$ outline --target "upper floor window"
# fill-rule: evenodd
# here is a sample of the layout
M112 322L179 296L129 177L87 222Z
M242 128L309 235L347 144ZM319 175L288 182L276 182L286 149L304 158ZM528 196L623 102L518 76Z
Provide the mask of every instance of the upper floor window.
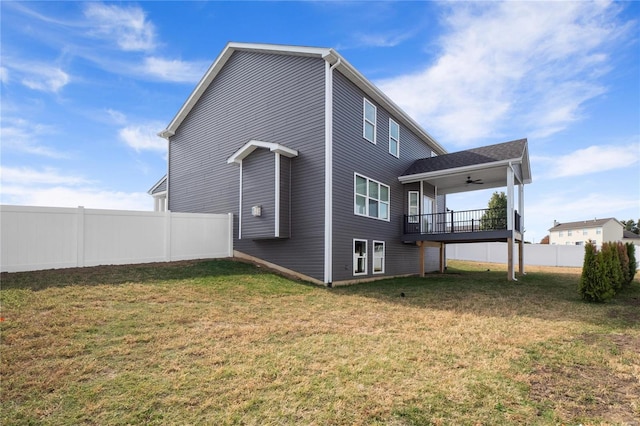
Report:
M583 229L582 234L583 235L588 235L588 231L587 229Z
M364 101L363 112L363 137L369 141L375 144L376 142L376 126L377 110L375 106L369 101L365 97Z
M389 208L390 192L388 186L363 176L355 174L354 203L354 214L389 221Z
M563 237L563 231L559 231L559 237Z
M596 234L598 235L602 234L602 228L596 228Z
M568 230L567 233L568 236L572 236L572 230Z
M399 144L400 130L399 125L395 121L390 118L389 121L389 153L395 156L395 157L399 157Z

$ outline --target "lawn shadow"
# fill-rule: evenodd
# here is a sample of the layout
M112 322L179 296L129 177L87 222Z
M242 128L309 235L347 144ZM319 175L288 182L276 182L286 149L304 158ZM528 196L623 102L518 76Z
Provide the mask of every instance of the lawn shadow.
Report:
M640 282L637 277L632 285L622 290L614 299L604 303L588 303L583 301L577 291L580 275L572 273L531 272L519 277L517 281L507 281L504 271L482 271L450 270L442 274L429 274L424 277L409 277L388 279L333 289L336 294L353 295L372 298L382 301L401 305L439 310L446 310L490 317L504 317L524 316L551 321L576 321L600 325L606 324L614 328L640 328Z
M0 289L29 289L35 291L53 287L64 287L73 285L84 286L107 285L119 285L127 283L146 283L179 280L188 280L208 277L271 273L271 271L249 263L227 259L214 259L210 260L192 260L126 265L108 265L76 268L54 269L35 271L9 273L3 272L0 276Z

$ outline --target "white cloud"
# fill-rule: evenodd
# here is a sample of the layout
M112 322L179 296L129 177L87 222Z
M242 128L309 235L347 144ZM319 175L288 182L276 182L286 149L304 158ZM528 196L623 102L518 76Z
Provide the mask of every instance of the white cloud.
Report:
M546 157L533 157L532 160L544 167L548 168L542 177L551 178L577 176L630 167L640 162L640 144L633 144L626 146L593 146L575 151L566 155L548 158Z
M138 152L145 150L166 153L167 147L167 142L156 134L165 127L158 122L152 122L150 123L133 125L129 125L123 128L119 132L119 136L125 143Z
M8 167L2 166L0 169L0 178L3 182L18 183L22 185L29 186L36 184L58 185L60 184L76 186L90 183L92 182L80 176L64 175L60 173L57 169L47 167L42 170L38 170L28 167Z
M97 187L95 183L80 176L61 173L58 169L46 168L41 170L25 167L16 168L3 166L0 170L0 177L2 184L2 191L0 195L0 203L14 205L72 207L83 206L88 208L134 210L152 210L153 204L150 198L146 192L127 192L107 190Z
M119 47L126 51L147 51L155 48L155 29L153 24L147 20L144 11L139 7L121 7L117 5L109 5L101 3L88 3L85 8L84 13L85 17L89 20L89 25L92 29L91 34L115 40Z
M64 87L72 81L70 75L60 68L43 62L24 61L19 61L12 58L4 57L2 59L4 65L1 69L0 75L3 83L8 83L9 79L9 71L15 75L14 79L19 80L22 84L31 89L46 92L57 93Z
M57 93L61 89L70 82L70 78L68 74L59 68L55 67L39 66L31 71L26 73L21 82L26 86L34 90Z
M113 122L119 125L124 125L127 121L127 119L125 114L119 111L111 109L106 109L105 111L109 117L111 122Z
M156 57L146 57L140 69L145 74L166 81L184 83L194 83L198 82L209 64L202 61L188 62L179 60L175 60Z
M0 137L2 140L2 147L9 150L53 158L66 158L69 154L54 149L40 143L40 138L56 134L56 129L52 126L35 123L22 119L14 119L3 117L0 129Z
M583 104L588 100L603 93L605 89L598 78L607 72L607 47L625 28L611 22L617 6L607 2L542 2L468 3L448 3L450 10L445 22L448 30L438 43L442 51L435 62L419 72L378 82L379 87L434 134L453 143L465 145L471 141L500 135L506 124L522 123L529 135L546 136L562 130L573 121L581 118Z

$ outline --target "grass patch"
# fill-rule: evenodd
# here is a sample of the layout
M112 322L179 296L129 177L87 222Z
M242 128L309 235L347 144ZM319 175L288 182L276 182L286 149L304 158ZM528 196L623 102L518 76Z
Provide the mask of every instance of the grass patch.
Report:
M360 285L327 289L293 281L244 263L218 260L149 265L101 267L2 275L2 341L0 417L1 424L367 424L419 425L426 424L630 424L640 417L640 281L636 281L608 304L586 304L578 296L579 270L532 269L517 282L508 282L500 265L451 262L447 274L416 278L389 279Z

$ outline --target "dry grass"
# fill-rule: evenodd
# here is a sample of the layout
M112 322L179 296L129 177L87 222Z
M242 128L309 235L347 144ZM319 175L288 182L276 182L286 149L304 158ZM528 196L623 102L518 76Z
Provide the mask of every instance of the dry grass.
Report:
M579 270L532 269L516 283L506 282L503 266L454 262L446 275L388 280L342 288L326 289L288 280L248 265L226 261L208 261L2 275L2 340L1 384L2 424L474 424L636 424L640 414L640 285L638 281L609 304L592 305L581 302L576 290Z

